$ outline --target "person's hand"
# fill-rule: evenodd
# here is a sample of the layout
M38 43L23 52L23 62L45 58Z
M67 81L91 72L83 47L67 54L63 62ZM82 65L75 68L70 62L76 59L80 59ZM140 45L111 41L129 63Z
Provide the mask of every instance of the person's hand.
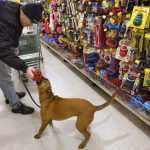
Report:
M32 79L34 78L34 74L35 70L33 67L28 67L28 68L26 72L28 77Z
M18 56L20 52L18 48L14 48L14 49L16 56Z

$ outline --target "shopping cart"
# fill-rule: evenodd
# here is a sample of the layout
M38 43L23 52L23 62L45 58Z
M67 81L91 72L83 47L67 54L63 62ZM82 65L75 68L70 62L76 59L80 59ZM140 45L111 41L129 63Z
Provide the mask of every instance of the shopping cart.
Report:
M24 29L19 41L19 45L18 48L20 51L19 57L23 60L24 60L27 65L29 66L36 67L34 68L39 67L40 67L40 62L43 62L42 51L41 52L40 35L40 29L38 25L34 24L34 25L24 28ZM19 74L22 79L27 80L26 75L25 73L19 71Z

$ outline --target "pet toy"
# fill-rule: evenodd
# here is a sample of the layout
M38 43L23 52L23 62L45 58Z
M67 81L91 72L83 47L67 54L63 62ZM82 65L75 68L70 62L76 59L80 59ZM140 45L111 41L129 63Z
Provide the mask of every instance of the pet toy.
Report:
M61 26L60 26L56 28L56 32L59 34L62 34L63 31Z
M106 43L105 45L106 39L106 38L103 25L104 24L104 20L102 17L101 20L96 23L95 28L95 36L96 42L95 40L95 45L97 48L101 48L105 47Z
M33 78L34 81L40 81L44 78L43 77L41 70L39 68L35 68L35 71L33 73L34 77Z
M112 22L107 22L109 23L106 23L106 26L109 30L112 29L119 31L121 30L121 26L114 24L110 23Z
M59 21L59 16L58 12L54 12L50 15L52 15L52 19L53 23L55 23Z
M141 37L141 35L137 35L135 36L136 42L136 44L133 50L135 55L137 56L135 56L138 60L139 56L139 45Z
M111 80L111 82L112 84L118 87L122 86L121 85L121 81L118 77Z
M134 7L131 18L130 22L130 26L136 28L140 29L149 28L149 18L150 8L148 7L142 7L134 6Z
M143 105L146 110L146 111L150 113L150 101L146 101Z
M111 48L116 48L118 44L118 42L114 39L107 39L106 41L106 45Z
M118 47L116 52L115 57L116 58L123 61L128 62L130 59L131 53L130 48L131 50L131 42L129 40L123 39L119 42L119 47Z
M99 59L99 55L96 53L92 53L88 54L87 58L87 62L88 64L89 70L93 70L94 72L95 68L95 63L97 63Z
M143 103L144 103L144 99L139 95L134 95L130 100L130 102L131 106L137 109L141 107L142 107Z
M145 70L145 74L144 79L143 86L148 86L146 87L150 86L150 69L149 68L145 68L144 72Z
M114 7L116 8L113 8L111 12L114 14L112 15L117 15L119 13L123 11L121 6L117 7L119 8Z
M142 13L138 13L134 20L133 19L133 24L136 26L140 26L142 24L143 14Z
M113 57L112 58L110 65L106 70L107 70L108 77L116 77L119 73L119 60Z
M104 85L105 83L105 81L103 77L106 76L107 76L107 74L106 70L101 70L99 76L99 81L101 85Z

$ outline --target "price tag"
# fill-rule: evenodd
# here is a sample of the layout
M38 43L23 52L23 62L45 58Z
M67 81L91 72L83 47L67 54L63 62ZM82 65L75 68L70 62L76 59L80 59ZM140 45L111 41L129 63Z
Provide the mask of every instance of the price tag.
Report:
M135 60L135 63L138 64L141 62L139 60Z
M96 51L99 53L102 51L99 49Z
M114 14L111 12L108 14L111 16Z
M137 32L137 28L133 28L133 31L136 32Z
M118 102L122 104L124 103L119 99L118 98Z
M120 12L119 11L118 16L121 16L122 14L122 12Z
M104 48L104 52L107 52L109 50L105 49Z
M115 20L111 18L110 17L110 21L113 25L115 21Z
M98 20L98 17L96 15L95 19Z
M142 116L139 117L143 122L144 118L143 116Z
M131 16L131 14L127 14L126 17L126 18L130 18Z
M112 52L113 50L111 47L109 51Z
M150 39L150 33L146 33L148 34L145 34L145 38Z
M119 0L115 0L115 7L119 7Z
M105 20L106 16L105 15L102 16Z
M105 28L104 31L105 33L107 30L107 28Z

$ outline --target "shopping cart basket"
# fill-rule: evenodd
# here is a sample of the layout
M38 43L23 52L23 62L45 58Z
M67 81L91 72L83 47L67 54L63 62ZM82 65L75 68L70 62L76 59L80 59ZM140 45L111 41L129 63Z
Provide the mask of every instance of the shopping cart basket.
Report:
M34 25L24 28L23 32L20 38L19 43L18 49L20 50L20 54L19 57L23 60L24 60L27 65L29 66L36 67L40 67L40 62L42 61L43 63L42 50L41 52L40 35L40 30L38 26L39 25L34 24ZM19 71L20 76L25 78L26 75L23 72L22 75Z

